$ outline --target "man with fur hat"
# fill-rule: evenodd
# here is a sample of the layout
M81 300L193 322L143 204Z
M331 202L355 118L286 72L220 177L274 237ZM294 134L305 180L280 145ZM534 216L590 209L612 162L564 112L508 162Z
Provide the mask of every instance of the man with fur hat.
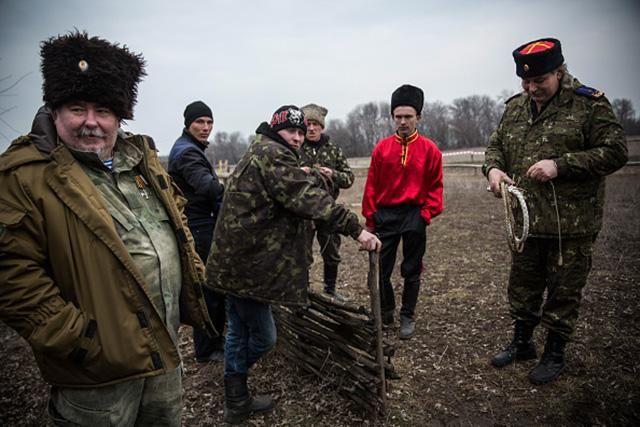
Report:
M184 128L182 134L175 142L169 154L168 167L169 173L183 193L187 200L185 212L190 230L194 238L196 249L202 261L206 263L212 240L215 223L222 198L223 188L214 169L204 153L209 143L208 139L213 129L213 115L211 110L203 101L194 101L184 109ZM196 362L223 361L224 336L210 337L206 330L194 328L193 333L194 350ZM225 321L224 296L206 287L203 290L208 311L214 323L214 327L221 333L224 329Z
M395 264L397 248L402 239L403 260L401 266L401 274L404 279L399 334L400 339L410 339L415 333L415 312L420 286L420 277L423 270L422 260L426 249L426 226L443 211L443 189L442 156L434 142L418 133L417 124L421 117L424 101L423 91L416 86L404 85L394 91L391 98L391 113L396 129L394 134L378 142L373 152L363 195L362 211L368 229L374 230L382 242L380 261L380 287L383 322L386 326L394 323L395 300L391 277Z
M334 199L338 198L339 190L350 188L354 181L354 175L340 147L335 144L323 131L325 127L326 108L314 104L310 104L303 107L307 129L305 139L300 151L301 164L306 172L316 174ZM336 286L338 267L341 260L339 251L341 242L339 233L329 233L320 221L314 224L309 237L309 255L312 251L311 247L313 243L313 234L317 236L324 267L324 291L329 295L343 301L346 299L336 291Z
M494 367L501 368L519 360L537 359L537 352L532 338L534 329L540 323L547 329L546 344L540 361L529 373L528 378L534 385L553 382L564 370L564 348L574 334L582 292L591 266L592 245L602 225L605 176L622 167L627 162L627 149L623 131L603 93L583 85L569 73L565 64L559 39L545 38L524 44L513 51L517 74L521 79L523 91L509 99L500 124L490 138L483 170L495 195L501 198L501 182L520 187L525 194L529 218L529 236L521 252L513 251L508 293L514 327L513 341L490 360ZM521 227L523 218L514 212ZM545 288L548 295L543 303Z
M255 139L229 178L207 266L207 281L216 291L226 294L228 327L225 345L225 362L224 373L225 403L224 420L235 425L255 413L270 411L274 407L270 396L251 397L247 387L247 373L251 366L275 345L276 331L270 304L302 306L308 303L308 260L306 252L306 220L323 221L330 232L338 232L356 239L363 249L371 251L379 249L380 241L360 225L356 214L339 204L311 177L301 169L298 152L304 140L306 128L303 111L293 105L285 105L275 111L269 123L264 122L257 128Z
M48 411L55 425L181 425L181 365L177 332L180 321L214 332L201 294L205 269L197 256L182 210L184 202L160 164L151 138L119 131L122 119L132 119L138 84L145 71L143 58L116 44L78 31L44 41L41 48L45 108L39 110L30 134L16 139L0 159L0 318L29 342L43 377L51 386Z

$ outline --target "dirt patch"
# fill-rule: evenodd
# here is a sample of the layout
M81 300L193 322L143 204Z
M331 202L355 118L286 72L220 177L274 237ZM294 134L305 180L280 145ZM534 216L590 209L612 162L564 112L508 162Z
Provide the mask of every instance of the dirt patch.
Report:
M402 378L388 383L388 414L382 419L368 420L330 385L295 369L276 351L260 362L251 372L250 379L252 389L271 392L277 400L277 408L272 415L257 418L249 425L290 426L306 425L329 426L374 425L404 426L479 425L638 425L640 421L640 311L640 220L637 215L640 204L640 167L628 167L608 178L605 224L595 247L593 268L584 295L576 338L567 348L567 372L552 385L534 387L525 376L535 362L522 363L498 371L488 364L488 358L510 340L511 322L508 315L506 288L509 260L500 201L486 193L484 179L471 171L445 173L445 213L429 227L425 270L417 311L418 333L411 341L397 341L397 326L384 334L398 345L393 363ZM24 341L4 325L0 325L0 425L44 425L47 387L41 380L29 348ZM181 346L186 368L183 422L188 426L222 425L223 390L221 364L194 364L189 330L184 327L181 331ZM366 276L367 258L350 239L344 239L342 252L343 260L339 274L339 290L363 304L367 303ZM354 188L341 196L342 201L358 212L364 176L359 174ZM312 287L320 289L321 264L312 267ZM543 331L538 330L535 335L539 350L543 344ZM401 293L401 282L396 274L397 293Z

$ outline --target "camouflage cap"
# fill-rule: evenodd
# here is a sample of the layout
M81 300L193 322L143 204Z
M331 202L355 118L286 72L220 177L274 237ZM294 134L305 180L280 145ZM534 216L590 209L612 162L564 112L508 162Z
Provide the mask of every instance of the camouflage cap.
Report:
M305 120L312 120L318 123L324 130L325 126L325 118L328 112L327 108L314 104L309 104L301 108L305 116Z

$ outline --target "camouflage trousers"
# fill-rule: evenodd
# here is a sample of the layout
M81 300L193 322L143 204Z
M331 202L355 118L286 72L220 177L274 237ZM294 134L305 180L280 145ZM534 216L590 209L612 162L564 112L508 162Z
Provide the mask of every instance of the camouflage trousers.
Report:
M341 261L340 252L341 238L339 234L329 232L322 228L313 229L310 223L307 233L307 249L309 264L313 262L312 246L314 236L316 236L320 247L320 253L325 265L333 265L337 266Z
M592 263L592 255L593 237L562 240L562 265L559 265L559 243L557 239L547 238L531 238L527 240L522 253L512 253L512 261L508 291L511 315L514 320L520 320L532 325L542 324L546 328L557 333L567 340L571 339L575 330L582 294ZM544 298L545 289L547 291L546 300Z

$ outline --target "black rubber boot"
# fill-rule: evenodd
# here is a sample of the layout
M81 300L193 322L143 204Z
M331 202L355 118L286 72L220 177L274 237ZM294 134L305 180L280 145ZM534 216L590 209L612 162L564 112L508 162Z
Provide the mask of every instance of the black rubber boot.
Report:
M548 333L544 351L540 361L529 373L528 378L532 384L539 385L549 383L555 380L563 373L565 368L564 359L564 351L567 341L560 335L550 330Z
M514 337L510 344L501 352L492 357L491 362L492 365L497 368L501 368L510 364L517 360L523 361L535 359L537 355L536 349L532 339L533 331L536 326L516 320L514 324Z
M333 298L334 298L340 302L348 301L346 297L336 292L335 286L336 287L338 268L338 264L324 264L324 292Z
M224 421L230 424L238 424L252 416L252 415L271 411L275 405L270 395L263 395L252 397L249 394L247 384L247 376L246 375L236 375L224 378L225 395L224 416Z
M326 264L325 262L324 267L324 291L329 294L335 293L335 288L337 279L338 265Z

